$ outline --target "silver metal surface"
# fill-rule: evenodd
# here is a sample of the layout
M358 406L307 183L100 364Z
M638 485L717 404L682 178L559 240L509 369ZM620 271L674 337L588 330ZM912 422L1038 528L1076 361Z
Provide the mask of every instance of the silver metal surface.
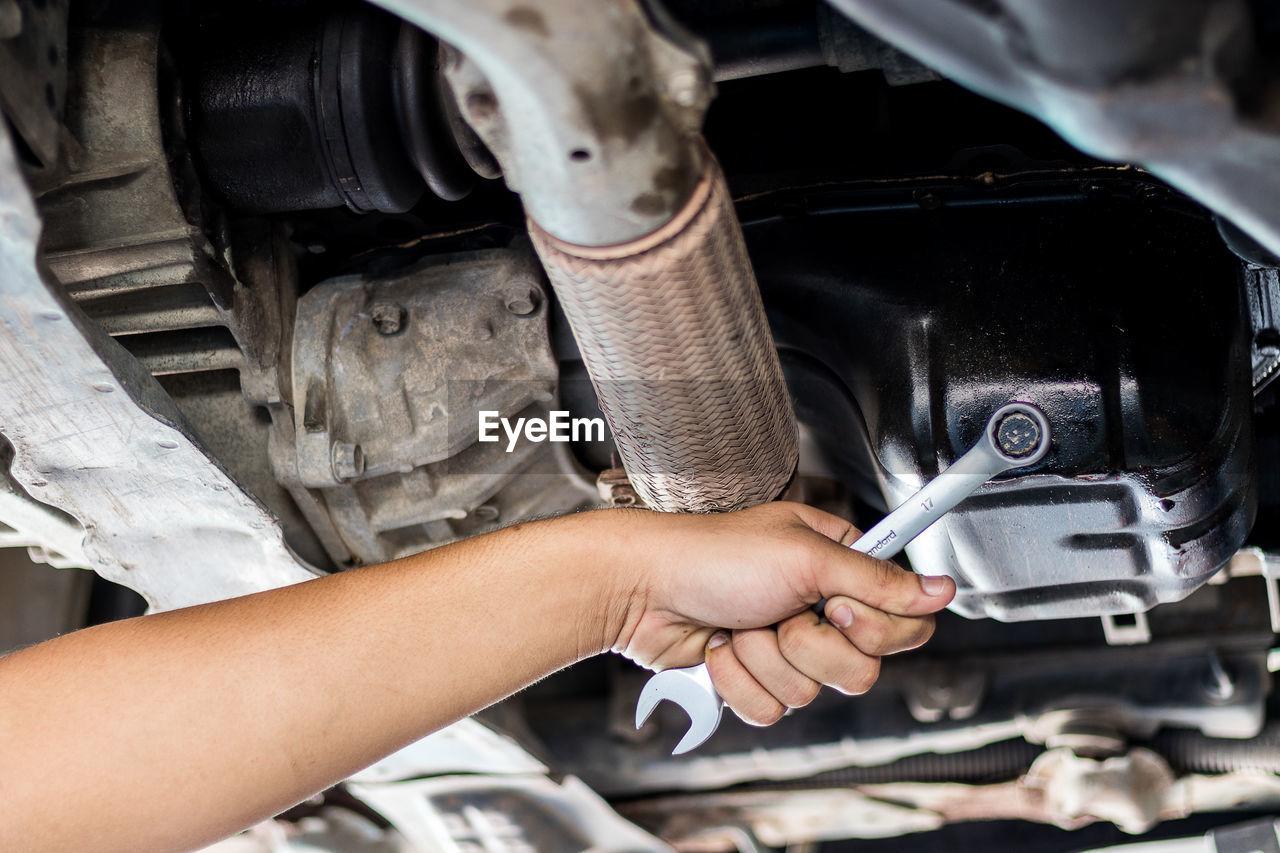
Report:
M672 755L680 755L695 749L707 740L719 728L725 705L714 685L706 663L690 667L665 670L653 676L646 684L638 700L635 715L635 726L638 730L649 718L660 702L669 701L682 708L689 715L689 728L672 750Z
M1248 491L1251 441L1246 423L1241 433L1226 434L1213 446L1217 466L1210 476L1167 478L1178 490L1153 494L1147 476L1128 472L1085 478L1040 474L988 484L968 502L909 545L906 554L919 572L953 576L960 587L951 609L968 617L1014 621L1129 615L1184 598L1211 578L1243 542L1254 517ZM886 477L886 493L893 496L909 493L911 482ZM1140 629L1114 634L1125 642L1141 641ZM1025 551L1028 537L1040 544L1033 558ZM1051 591L1071 586L1070 596L1053 596ZM1055 507L1051 518L1044 515L1045 506ZM1176 531L1154 536L1152 530Z
M499 417L545 417L556 407L558 370L548 333L549 307L537 258L525 247L442 256L378 277L349 276L322 283L299 299L292 355L293 430L287 441L272 444L272 466L281 482L317 495L351 557L360 564L384 561L530 517L566 512L600 503L595 487L564 444L521 440L509 452L507 439L490 443L479 442L479 412L497 412Z
M893 558L909 542L987 481L1001 473L1036 463L1048 452L1051 439L1050 427L1042 412L1028 404L1012 403L1001 408L990 418L982 440L918 492L905 501L851 545L850 549L885 559ZM706 663L692 667L666 670L653 676L645 686L637 702L635 726L639 730L662 700L677 704L689 715L690 727L672 752L677 755L690 751L705 742L718 728L725 704L714 687ZM1035 440L1018 446L1019 455L1010 455L1003 446L1001 427L1013 417L1029 420L1037 429Z
M199 187L190 177L182 135L164 121L159 97L162 77L171 72L162 58L159 9L118 20L110 11L103 20L80 20L63 55L71 107L66 118L67 155L56 169L40 170L33 179L43 222L42 257L71 300L154 376L165 376L164 387L206 448L252 498L263 502L280 522L289 548L311 566L331 564L316 535L338 540L322 513L299 511L314 502L304 490L286 491L272 476L267 458L269 424L261 416L263 406L277 423L293 424L282 393L279 369L297 287L290 251L266 224L239 228L236 248L227 245L227 230L194 219L209 210L191 196ZM229 269L232 257L238 258L237 273Z
M5 472L0 477L0 548L12 548L25 547L31 560L49 565L55 568L89 568L92 564L83 549L84 528L71 517L53 507L35 500ZM6 470L10 461L6 454L0 453Z
M157 376L237 369L248 394L258 405L280 402L275 370L280 333L280 310L274 289L244 287L228 270L228 247L213 245L202 223L188 218L199 206L180 196L171 164L181 173L181 147L167 146L159 94L160 78L170 72L162 65L159 15L143 15L117 26L80 26L73 31L66 60L69 93L74 105L65 122L75 150L58 169L38 174L34 184L45 226L41 247L45 262L82 310Z
M1140 645L1150 642L1151 638L1146 612L1138 612L1131 614L1104 614L1101 619L1105 641L1110 645Z
M277 523L263 507L248 497L192 438L183 418L151 376L113 342L95 329L43 279L36 257L41 223L19 168L8 131L0 128L0 299L0 366L7 380L0 384L0 430L15 448L12 476L25 490L66 511L85 526L85 554L99 574L139 591L155 611L169 609L297 582L313 576L284 546Z
M541 272L532 253L495 250L437 258L380 278L350 276L323 282L298 300L292 363L293 408L297 416L295 454L298 481L308 488L335 486L347 480L403 473L450 458L477 443L479 410L495 410L510 416L536 404L549 405L556 390L557 368L548 337L546 311L515 313L507 308L509 300L536 290L542 303ZM340 478L335 472L335 448L363 448L364 465ZM377 316L387 305L403 310L406 319L394 335L387 335Z
M250 495L264 503L279 520L290 548L313 566L329 567L378 562L525 518L594 504L586 477L566 448L522 445L513 453L474 442L477 408L499 409L505 415L553 401L557 368L547 339L544 278L530 251L493 252L487 260L447 257L435 273L396 282L394 274L348 288L360 316L356 328L334 328L320 292L336 297L326 284L309 295L295 335L297 276L291 248L277 230L240 225L232 244L213 246L226 232L187 220L201 206L181 197L182 139L165 140L157 88L162 75L158 21L143 16L120 24L77 28L68 59L75 109L67 120L78 150L62 169L38 177L46 228L44 256L74 302L131 353L146 372L165 377L165 388L203 444ZM391 297L425 286L405 298L421 311L416 321ZM475 392L469 414L453 413L466 392ZM540 304L517 313L505 303L536 298ZM450 428L470 430L473 437L446 434Z
M59 157L60 135L59 117L66 105L66 64L69 0L5 0L0 6L0 107L16 132L20 135L32 160L28 166L38 170L54 168Z
M681 208L699 177L697 134L711 91L710 61L705 49L672 26L657 27L651 22L667 23L661 15L651 17L635 0L563 0L553 3L512 4L506 0L376 0L381 5L434 34L460 51L445 68L462 113L500 161L507 184L520 194L529 217L560 239L587 246L623 243L656 230Z
M393 823L418 851L451 850L502 853L519 849L568 853L586 850L601 853L672 853L672 848L619 816L599 795L573 776L556 781L543 774L528 773L503 775L447 775L385 783L354 782L347 785L353 795Z

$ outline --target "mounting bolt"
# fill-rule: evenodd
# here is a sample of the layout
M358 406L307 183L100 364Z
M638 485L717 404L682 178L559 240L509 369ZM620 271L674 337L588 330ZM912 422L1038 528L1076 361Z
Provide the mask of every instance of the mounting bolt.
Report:
M1042 438L1040 426L1032 417L1021 412L1013 412L1002 418L996 428L996 440L1002 452L1013 458L1022 458L1032 455L1039 449Z
M378 334L384 336L392 336L400 333L403 329L407 322L407 312L401 305L394 303L379 303L372 306L370 310L370 316Z
M542 295L540 290L531 287L523 292L508 298L506 302L506 309L514 315L524 317L534 314L542 302Z
M359 477L365 471L365 459L361 445L343 442L335 442L332 446L331 460L333 473L337 480L344 481Z

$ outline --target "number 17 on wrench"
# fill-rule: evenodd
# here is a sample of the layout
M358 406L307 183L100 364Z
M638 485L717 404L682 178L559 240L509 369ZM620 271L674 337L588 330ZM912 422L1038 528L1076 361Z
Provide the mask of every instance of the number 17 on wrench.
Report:
M1010 403L991 415L981 440L943 472L869 530L850 546L854 550L883 559L892 558L917 536L989 480L1001 473L1037 463L1046 455L1050 442L1049 422L1038 408L1024 403ZM636 728L643 726L659 703L668 699L683 708L690 718L690 728L672 752L679 755L700 746L718 727L725 707L704 663L693 667L665 670L651 677L642 691L636 708ZM825 602L821 602L813 608L821 614Z

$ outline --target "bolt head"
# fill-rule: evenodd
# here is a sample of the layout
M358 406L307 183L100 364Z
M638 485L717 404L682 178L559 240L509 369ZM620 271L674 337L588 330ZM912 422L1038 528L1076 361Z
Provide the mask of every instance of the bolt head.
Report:
M345 442L333 442L331 460L334 475L337 480L344 481L356 478L363 474L365 469L365 459L361 445Z
M542 295L540 291L533 288L509 296L506 302L506 309L514 315L524 317L532 315L537 311L542 301Z
M1033 455L1039 447L1042 440L1040 426L1032 417L1020 412L1014 412L1001 419L996 429L996 440L1002 452L1013 458L1022 458Z
M400 333L407 323L408 317L407 312L401 305L394 303L379 303L372 306L370 310L370 318L378 334L384 336L392 336Z

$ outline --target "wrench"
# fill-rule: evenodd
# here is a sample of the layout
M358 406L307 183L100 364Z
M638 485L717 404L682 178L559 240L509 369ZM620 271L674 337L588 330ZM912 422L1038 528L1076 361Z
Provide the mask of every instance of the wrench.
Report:
M997 410L989 420L982 439L944 471L880 521L850 546L854 550L883 559L891 559L924 530L994 476L1041 461L1050 447L1050 428L1046 417L1038 408L1026 403L1012 403ZM690 728L672 751L676 755L690 751L705 742L719 726L725 705L713 685L706 663L691 667L665 670L651 677L641 692L636 711L636 728L641 728L661 701L669 700L683 708L690 718ZM820 615L824 614L825 599L812 607Z

